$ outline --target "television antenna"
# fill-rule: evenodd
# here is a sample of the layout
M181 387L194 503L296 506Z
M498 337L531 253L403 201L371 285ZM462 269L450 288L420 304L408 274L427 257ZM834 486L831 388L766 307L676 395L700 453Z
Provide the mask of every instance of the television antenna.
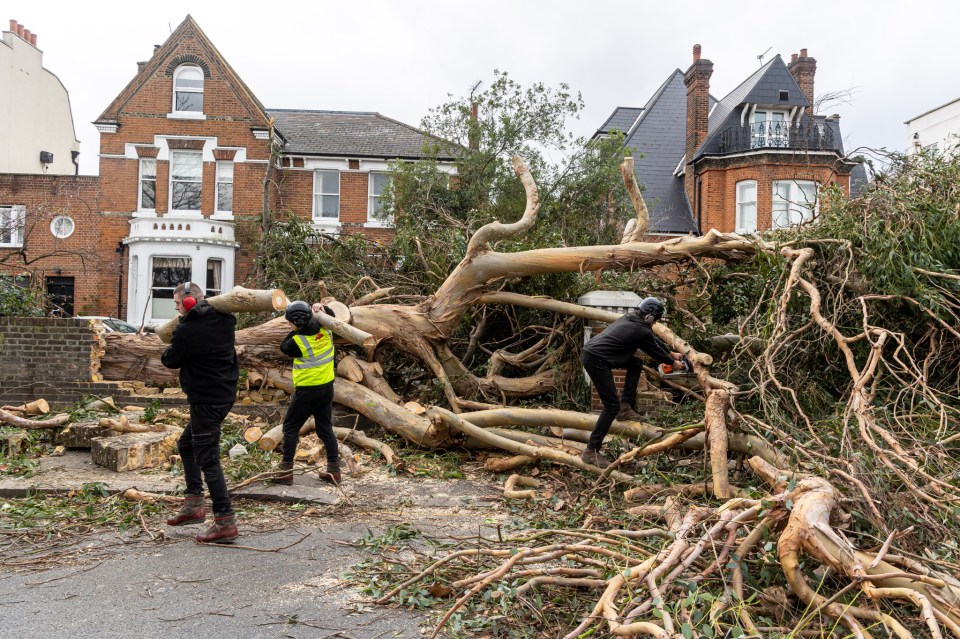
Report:
M761 67L763 64L763 59L766 55L772 48L772 46L771 45L768 49L761 54L757 56L757 58Z

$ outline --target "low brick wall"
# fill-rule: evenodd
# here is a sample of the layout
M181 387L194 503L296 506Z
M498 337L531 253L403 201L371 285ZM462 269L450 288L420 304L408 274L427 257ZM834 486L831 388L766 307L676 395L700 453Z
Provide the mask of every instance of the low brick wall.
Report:
M100 360L94 356L103 351L102 325L96 321L38 317L0 317L0 401L4 404L18 404L43 397L53 406L59 407L73 403L86 395L119 394L116 384L102 382L96 369L92 367L92 362Z

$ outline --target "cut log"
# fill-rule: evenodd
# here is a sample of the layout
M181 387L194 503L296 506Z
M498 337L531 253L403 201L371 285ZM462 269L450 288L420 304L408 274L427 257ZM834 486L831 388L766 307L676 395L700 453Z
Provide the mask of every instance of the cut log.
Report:
M17 416L0 408L0 421L20 428L29 429L40 429L57 428L67 424L70 420L70 416L65 413L60 414L44 420L33 420Z
M71 424L57 435L56 442L67 448L74 449L91 449L94 439L100 437L111 437L119 434L106 427L100 425L100 421L95 419L82 421Z
M105 397L99 398L92 400L85 404L83 408L89 411L120 412L120 410L111 396L107 396Z
M252 443L257 442L262 438L263 434L262 429L256 426L251 426L244 431L244 438L248 443Z
M100 419L99 424L100 426L119 433L134 433L161 432L167 429L164 424L145 424L129 421L126 415L122 415L119 419L105 418Z
M348 306L331 297L328 297L321 299L320 304L327 306L331 310L332 310L336 319L347 324L350 324L352 319L352 315Z
M281 424L272 428L260 437L257 443L262 450L271 451L281 444L283 440L283 428Z
M363 371L358 363L358 359L352 355L347 355L340 360L336 366L336 375L352 382L360 382L363 378Z
M2 409L13 412L19 412L28 415L37 415L49 413L49 405L45 399L39 399L19 406L3 406Z
M402 400L392 388L383 376L383 370L381 365L375 361L372 362L357 358L355 358L355 362L362 374L361 384L394 403L400 404Z
M254 290L236 286L229 291L214 297L206 298L207 302L218 311L231 313L242 312L265 312L283 310L289 301L281 289L265 290ZM178 315L159 327L155 332L163 343L170 343L174 330L179 324L180 316Z
M164 463L176 449L176 443L183 429L174 427L169 430L158 433L129 433L113 437L94 438L91 450L92 458L95 464L118 472L155 467Z
M340 441L353 443L363 448L379 452L384 458L387 463L398 469L403 468L403 462L397 458L392 448L387 444L371 438L356 430L344 428L334 427L335 434Z
M141 491L132 487L122 492L122 498L132 501L151 502L160 501L164 503L173 504L179 504L183 501L182 498L156 493Z
M368 352L372 352L377 343L377 339L371 334L329 315L322 311L313 314L314 318L324 327L341 337L352 343L362 347Z
M507 457L489 457L484 463L484 468L489 471L494 472L505 472L515 470L533 463L536 461L533 457L524 455L518 455Z

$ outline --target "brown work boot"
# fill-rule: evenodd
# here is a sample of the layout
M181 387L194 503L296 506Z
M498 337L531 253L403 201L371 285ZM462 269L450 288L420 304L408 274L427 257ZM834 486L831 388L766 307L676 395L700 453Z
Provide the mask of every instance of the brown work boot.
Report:
M612 462L599 451L595 451L587 447L582 454L581 458L585 463L596 466L603 469L609 466Z
M318 475L320 480L337 485L341 484L342 477L340 469L339 463L332 463L327 462L326 472L318 471Z
M272 481L273 483L281 485L293 485L293 475L292 470L294 466L293 462L288 463L286 462L281 462L279 466L279 471L286 471L275 477Z
M179 526L200 523L205 521L204 495L185 495L184 502L180 509L176 515L166 520L167 525L172 526Z
M216 515L213 524L204 534L198 535L194 538L199 542L204 543L226 543L231 542L238 537L238 530L236 524L236 518L234 512L229 514Z
M642 421L643 417L635 411L633 407L628 402L621 402L620 409L616 419L620 421Z

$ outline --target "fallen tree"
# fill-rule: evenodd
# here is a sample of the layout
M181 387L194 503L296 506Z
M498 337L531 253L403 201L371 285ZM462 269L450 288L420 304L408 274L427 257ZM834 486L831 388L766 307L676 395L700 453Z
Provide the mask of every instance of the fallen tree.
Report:
M876 502L892 495L877 494L865 472L870 463L849 458L853 434L905 496L922 506L917 516L935 535L944 533L944 518L957 518L959 468L944 452L956 441L956 388L937 366L933 353L946 353L955 363L958 334L955 310L960 309L952 266L914 271L939 282L944 304L934 309L904 295L867 295L855 275L854 240L794 235L780 242L717 232L659 242L641 242L646 212L640 209L622 244L500 252L497 246L528 231L536 223L539 206L536 185L522 161L513 164L526 193L526 208L517 222L485 224L472 235L462 260L432 295L412 304L387 303L379 292L350 308L352 326L374 338L377 348L342 362L334 399L417 446L447 447L469 442L515 455L502 469L544 460L572 466L626 486L642 482L623 465L638 459L705 449L704 490L679 489L662 503L630 508L635 515L664 517L668 524L653 537L670 540L654 551L594 530L589 544L562 540L580 533L560 530L550 545L524 545L524 538L509 539L506 548L448 556L397 587L440 576L439 568L465 556L504 560L456 583L465 591L443 618L433 634L479 591L508 581L517 568L560 560L619 567L614 578L551 577L539 567L525 574L533 588L548 585L599 590L595 607L567 637L577 636L601 621L613 635L672 637L679 631L670 606L689 616L701 603L682 604L691 585L723 580L722 595L710 606L707 625L714 630L768 635L790 630L756 625L744 584L744 564L766 538L772 536L786 588L809 608L793 621L825 630L840 622L855 636L867 638L878 623L899 637L914 636L916 620L934 637L946 630L960 637L960 591L949 571L957 566L891 551L891 543L872 553L860 550L839 531L851 521L848 505L861 510L860 522L896 539ZM516 351L492 349L486 376L477 375L450 344L466 315L493 305L530 308L598 321L611 321L616 315L567 303L498 290L507 280L565 273L644 270L691 263L711 286L716 265L721 287L735 278L721 270L752 260L768 269L739 326L742 339L730 348L723 366L739 383L724 380L712 358L660 324L656 333L694 364L703 421L677 431L639 423L615 424L611 432L634 446L607 472L587 465L565 448L577 449L573 442L530 432L531 427L590 431L594 417L570 412L507 407L512 400L547 395L578 370L568 357L562 331L551 327ZM290 326L280 318L237 333L242 365L260 372L263 383L290 390L289 370L275 348ZM403 407L376 357L388 349L418 363L438 384L447 405L416 412ZM101 369L106 377L133 372L145 382L167 381L172 374L156 367L161 345L141 336L109 335ZM877 301L915 305L927 316L927 354L918 358L916 337L874 324L868 305ZM825 390L846 399L838 422L822 416L820 422L841 429L835 441L816 428L808 406ZM930 439L904 444L905 427L926 419L937 414L935 459L920 452ZM811 562L847 582L829 596L810 586ZM922 402L932 413L901 410L895 414L896 431L878 417L880 392L900 408ZM830 380L819 379L807 396L793 382L810 380L812 365L827 359ZM706 295L694 298L687 312L723 314ZM735 481L730 478L730 455L750 459ZM721 504L685 506L676 500L707 495ZM851 308L859 310L862 329L849 335ZM752 498L732 497L757 484L769 487ZM818 281L831 287L825 302ZM791 472L799 460L810 472ZM906 602L911 608L887 606L888 601ZM810 269L818 254L827 264ZM801 441L794 419L809 436ZM507 377L505 368L526 374ZM872 603L856 602L858 592ZM379 599L388 602L398 590Z

